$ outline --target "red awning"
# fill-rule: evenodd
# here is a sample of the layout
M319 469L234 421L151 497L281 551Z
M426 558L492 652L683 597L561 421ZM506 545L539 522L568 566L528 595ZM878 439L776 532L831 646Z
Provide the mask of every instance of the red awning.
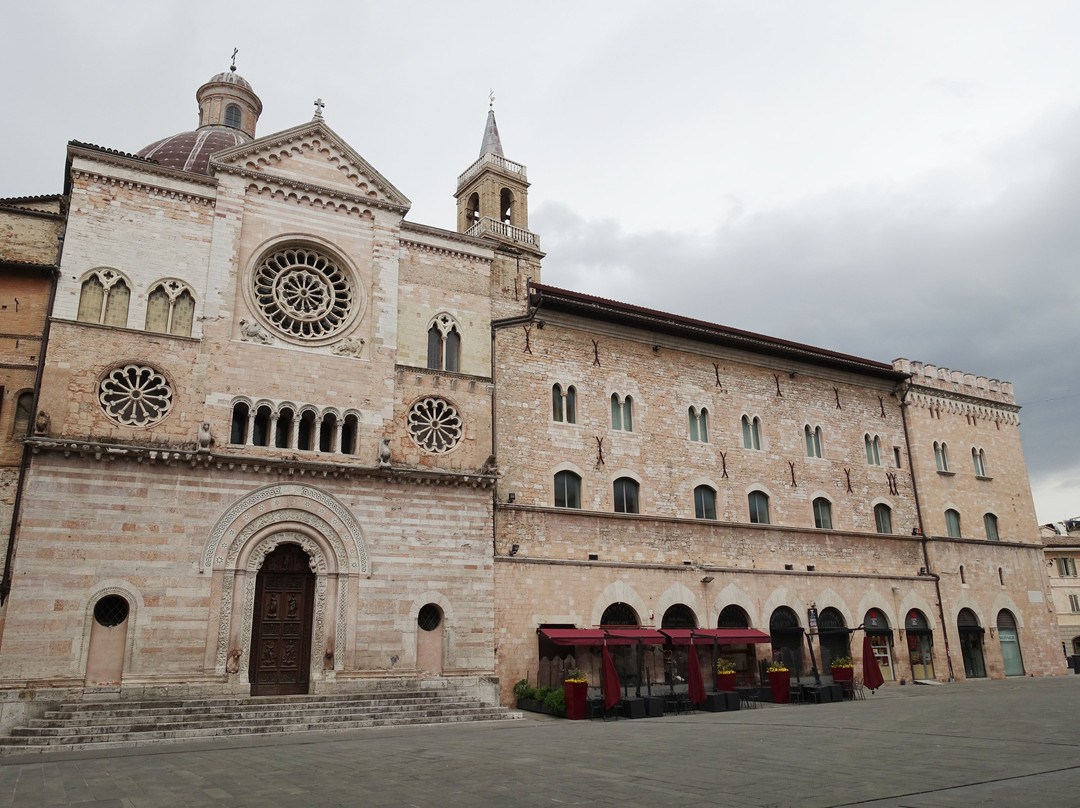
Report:
M666 637L656 630L637 627L610 627L612 628L582 629L543 628L538 631L558 645L570 646L603 645L606 641L608 645L636 645L639 641L645 644L662 644L666 642Z
M716 629L661 629L661 633L667 636L674 645L689 645L692 636L695 645L713 644L714 640L718 644L734 644L767 643L772 642L769 634L753 629L733 629L720 628Z

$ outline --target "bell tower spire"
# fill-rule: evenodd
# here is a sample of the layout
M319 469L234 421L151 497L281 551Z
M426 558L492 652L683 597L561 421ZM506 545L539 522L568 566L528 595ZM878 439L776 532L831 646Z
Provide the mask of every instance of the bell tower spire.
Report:
M527 170L525 166L507 159L504 154L493 107L494 93L489 96L489 108L479 158L459 176L455 195L458 211L458 232L491 239L540 255L538 236L528 230Z

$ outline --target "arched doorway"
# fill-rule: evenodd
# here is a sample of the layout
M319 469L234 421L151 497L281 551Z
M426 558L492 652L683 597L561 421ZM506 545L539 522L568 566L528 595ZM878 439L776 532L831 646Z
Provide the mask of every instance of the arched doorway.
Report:
M802 675L803 667L803 659L802 650L804 630L799 623L798 618L794 611L788 607L780 606L770 616L770 634L774 661L783 662L790 670L794 676Z
M754 668L756 656L752 644L721 645L721 656L734 662L737 676L737 682L741 685L751 685L755 683ZM750 622L746 611L737 605L732 604L722 608L717 621L717 628L746 629L750 628Z
M419 610L417 621L418 628L416 656L416 666L418 670L433 675L441 675L443 671L444 625L444 617L442 609L434 603L428 603Z
M637 672L639 667L636 661L636 646L621 645L609 647L609 652L621 682L628 687L637 683ZM636 611L630 605L623 602L616 602L609 605L602 614L600 625L606 627L622 626L627 627L641 625Z
M842 613L833 607L828 607L819 612L818 625L821 660L821 670L826 672L830 669L832 661L837 658L850 656L850 633L846 626Z
M1017 625L1014 615L1008 610L1004 609L999 612L997 620L997 630L1000 643L1004 667L1005 676L1023 676L1025 672L1019 642Z
M870 639L872 650L885 681L896 681L893 654L893 633L886 616L880 609L872 608L865 613L863 624L865 633Z
M986 678L986 673L983 649L983 642L984 630L979 624L977 617L972 610L965 608L960 611L957 618L957 625L966 678Z
M682 677L689 682L689 646L668 645L665 649L665 682L670 684ZM661 628L680 629L692 629L697 628L696 617L693 612L686 604L676 603L667 608L662 618ZM705 654L699 653L699 663L707 663L712 654L711 649ZM709 678L707 670L704 674L706 682Z
M249 670L252 695L282 695L307 693L309 685L315 574L311 571L309 557L299 545L284 542L267 555L256 577Z
M913 679L935 679L933 659L933 642L932 631L924 614L916 609L911 609L904 620Z
M115 594L107 594L99 599L94 605L85 672L85 685L91 686L119 685L122 678L127 641L128 621L130 610L128 601L122 596Z

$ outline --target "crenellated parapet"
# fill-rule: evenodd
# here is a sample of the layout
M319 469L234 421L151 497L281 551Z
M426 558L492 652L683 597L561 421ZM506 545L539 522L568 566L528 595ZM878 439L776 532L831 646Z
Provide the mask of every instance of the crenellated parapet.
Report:
M910 374L911 378L907 399L909 403L926 406L970 416L1018 423L1016 416L1020 408L1016 403L1012 383L899 357L893 361L893 368L900 372Z

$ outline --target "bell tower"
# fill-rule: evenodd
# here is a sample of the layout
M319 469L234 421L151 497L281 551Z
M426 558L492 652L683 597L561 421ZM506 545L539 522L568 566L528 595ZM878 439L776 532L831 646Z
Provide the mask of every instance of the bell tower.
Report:
M458 177L456 196L458 215L458 232L485 238L492 238L517 249L540 255L539 238L528 230L528 180L525 166L507 159L504 155L493 108L489 109L479 158Z

